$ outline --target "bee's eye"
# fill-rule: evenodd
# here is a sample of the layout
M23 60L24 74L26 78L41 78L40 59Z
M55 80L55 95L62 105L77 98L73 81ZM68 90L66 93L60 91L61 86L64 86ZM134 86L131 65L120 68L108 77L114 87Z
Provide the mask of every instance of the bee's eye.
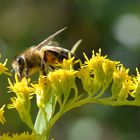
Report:
M19 66L23 66L24 64L24 59L21 57L17 57L16 61L18 62Z

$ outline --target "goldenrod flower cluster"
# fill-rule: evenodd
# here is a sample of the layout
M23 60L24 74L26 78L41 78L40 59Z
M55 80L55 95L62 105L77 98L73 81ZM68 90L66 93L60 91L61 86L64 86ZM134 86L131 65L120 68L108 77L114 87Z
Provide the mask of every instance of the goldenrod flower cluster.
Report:
M28 84L30 81L25 78L24 77L20 83L18 80L17 74L15 77L15 82L13 85L12 82L8 79L10 87L9 85L8 89L9 87L9 92L13 92L13 90L16 95L16 97L12 97L11 100L12 104L8 105L8 108L16 108L16 109L18 112L22 120L33 130L33 125L30 114L31 104L30 99L31 101L32 96L33 88L28 85Z
M7 61L6 59L4 63L0 63L0 75L3 74L10 75L9 71L8 73L8 68L6 66ZM4 109L5 105L3 105L0 109L0 121L3 125L5 121L6 121L4 117ZM1 54L0 56L1 58Z
M2 74L11 75L8 71L7 73L8 69L6 66L7 60L7 58L4 63L0 63L0 76ZM1 54L0 56L1 58Z
M4 124L6 120L5 119L3 115L4 115L4 109L5 105L3 105L0 109L0 121L3 125Z
M91 102L110 105L114 106L129 105L140 106L140 74L137 68L137 75L135 76L129 75L129 69L126 69L121 63L117 61L113 61L104 56L101 55L101 50L97 53L93 52L92 57L89 59L84 53L85 60L83 64L80 60L75 60L74 57L67 59L69 60L64 59L62 64L57 64L55 70L48 72L47 76L40 75L37 82L33 82L29 79L23 78L19 83L17 76L15 76L15 81L14 83L9 80L9 91L15 93L15 97L10 98L12 103L9 106L9 108L15 108L18 112L20 117L31 129L34 134L39 136L43 140L48 139L50 131L53 126L59 119L63 114L72 109ZM35 126L30 113L31 109L31 100L34 95L36 96L36 101L39 112L36 118ZM84 90L80 94L79 91L80 88L76 82L80 80ZM78 63L80 66L78 69L74 70L74 65ZM0 68L0 72L5 73L5 69ZM110 90L111 94L106 92L107 88ZM5 119L0 119L1 123Z

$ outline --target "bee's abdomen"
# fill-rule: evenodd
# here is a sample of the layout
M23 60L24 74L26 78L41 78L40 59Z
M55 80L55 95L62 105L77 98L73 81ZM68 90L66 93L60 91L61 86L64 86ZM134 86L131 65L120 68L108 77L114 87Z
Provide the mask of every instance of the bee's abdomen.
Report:
M60 50L46 50L44 53L44 58L43 58L45 62L47 62L52 63L50 64L57 62L55 61L59 62L62 62L64 58L65 59L68 59L68 55L70 52L70 51L62 49ZM74 55L75 57L75 55L71 53L72 58Z

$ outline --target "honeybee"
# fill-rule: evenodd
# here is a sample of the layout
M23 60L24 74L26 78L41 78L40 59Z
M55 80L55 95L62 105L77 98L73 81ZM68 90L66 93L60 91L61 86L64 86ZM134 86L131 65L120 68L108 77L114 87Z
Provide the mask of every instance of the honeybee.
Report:
M40 43L36 46L34 46L26 50L22 53L16 57L15 58L12 63L13 70L17 73L19 81L24 77L28 78L28 76L33 74L37 72L37 71L41 71L43 75L46 75L46 69L49 67L53 69L55 64L59 62L60 63L62 63L63 59L68 59L68 54L71 53L71 56L75 56L75 54L68 50L60 47L58 47L57 43L56 43L53 41L54 37L64 30L65 28L62 29L56 32L50 36L42 42Z

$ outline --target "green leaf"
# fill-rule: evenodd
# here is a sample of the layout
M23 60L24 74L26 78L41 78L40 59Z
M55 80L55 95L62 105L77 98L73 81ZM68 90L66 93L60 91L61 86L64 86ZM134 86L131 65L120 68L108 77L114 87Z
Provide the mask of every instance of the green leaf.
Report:
M42 133L46 130L47 126L47 121L50 120L50 119L52 115L52 105L49 101L49 103L47 103L44 110L46 112L44 112L40 109L39 109L35 123L34 128L36 133L39 134L44 134ZM46 117L45 115L46 113Z

